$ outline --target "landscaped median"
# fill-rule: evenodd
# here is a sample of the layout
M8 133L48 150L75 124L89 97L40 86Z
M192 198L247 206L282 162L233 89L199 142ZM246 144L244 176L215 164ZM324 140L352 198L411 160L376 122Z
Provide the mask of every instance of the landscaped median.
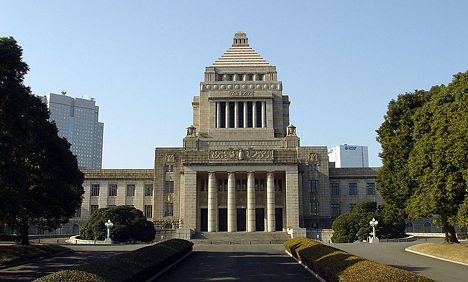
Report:
M4 245L0 247L0 267L7 267L29 261L53 255L60 253L71 251L71 249L56 245Z
M189 241L178 239L171 239L157 244L114 256L109 258L97 260L89 264L83 265L72 270L61 271L33 280L37 282L80 281L84 282L125 281L145 281L163 271L192 251L193 243Z
M428 282L433 280L423 276L397 268L392 267L368 260L307 238L299 237L284 242L285 249L288 253L304 264L308 268L327 281L348 281L352 282L361 281L387 281L391 282L398 281L421 281Z

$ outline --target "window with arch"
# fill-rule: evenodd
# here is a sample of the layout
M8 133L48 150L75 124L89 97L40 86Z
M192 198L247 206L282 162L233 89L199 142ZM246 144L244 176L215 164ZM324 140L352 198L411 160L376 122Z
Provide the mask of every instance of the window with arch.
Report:
M424 232L427 233L431 233L431 224L429 222L425 222L427 223L424 223Z
M413 232L413 224L411 222L407 222L409 223L406 223L406 232L411 233Z

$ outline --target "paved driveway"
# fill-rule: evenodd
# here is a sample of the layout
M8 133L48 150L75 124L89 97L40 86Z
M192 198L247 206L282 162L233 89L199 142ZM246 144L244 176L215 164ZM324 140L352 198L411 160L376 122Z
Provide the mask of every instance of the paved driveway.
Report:
M383 242L376 244L361 243L339 244L330 244L331 246L362 257L384 264L403 269L420 274L440 282L446 282L458 281L463 282L468 281L468 266L453 263L439 260L411 253L405 251L406 248L412 245L424 243L439 243L443 241L443 238L435 238L433 239L421 239L415 242L401 243L390 243Z
M260 282L263 281L267 282L280 281L318 281L311 274L285 253L283 245L195 245L193 253L180 263L158 278L158 281L250 281Z

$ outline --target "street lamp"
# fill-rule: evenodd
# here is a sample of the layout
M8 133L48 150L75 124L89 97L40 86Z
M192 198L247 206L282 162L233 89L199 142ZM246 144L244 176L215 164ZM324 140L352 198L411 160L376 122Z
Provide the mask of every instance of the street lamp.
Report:
M106 240L111 240L110 235L110 230L113 225L113 224L109 218L107 222L105 222L105 226L107 227L107 236Z
M377 242L378 242L378 238L376 237L376 233L375 228L378 224L378 221L373 218L370 222L369 224L372 226L373 230L372 238L370 239L370 243Z

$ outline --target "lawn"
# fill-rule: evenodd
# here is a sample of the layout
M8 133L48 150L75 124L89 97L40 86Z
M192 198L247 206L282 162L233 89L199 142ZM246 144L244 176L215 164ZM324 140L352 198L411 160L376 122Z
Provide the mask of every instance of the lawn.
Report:
M68 248L56 245L28 245L30 246L22 245L0 245L0 266L17 263L23 261L40 258L45 256L70 250Z
M410 250L442 258L464 263L468 263L468 244L459 244L437 243L426 243L424 244L420 244L414 245L408 248Z

